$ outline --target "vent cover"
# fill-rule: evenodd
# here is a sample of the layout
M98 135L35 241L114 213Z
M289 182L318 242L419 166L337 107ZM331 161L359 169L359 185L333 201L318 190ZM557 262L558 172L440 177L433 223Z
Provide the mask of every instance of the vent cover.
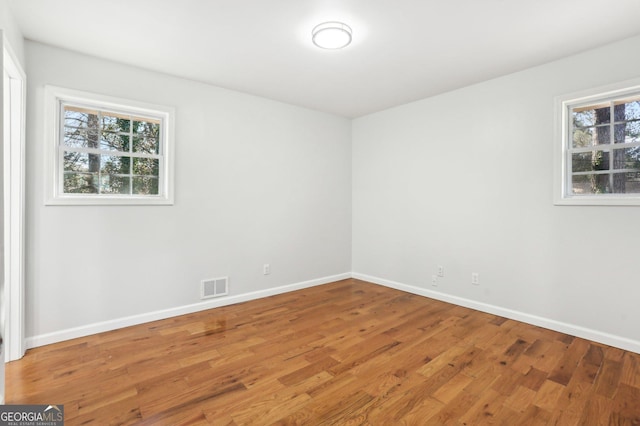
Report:
M201 281L201 299L205 299L223 296L228 294L228 277L220 277L222 278L217 278L205 280Z

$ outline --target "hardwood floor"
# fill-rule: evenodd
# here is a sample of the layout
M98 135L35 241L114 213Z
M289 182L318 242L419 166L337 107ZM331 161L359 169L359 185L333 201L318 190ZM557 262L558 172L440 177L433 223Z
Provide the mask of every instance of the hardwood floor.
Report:
M29 350L23 359L6 365L7 404L64 404L66 424L219 425L269 424L350 425L468 425L491 424L516 425L640 425L640 355L537 327L352 279L313 288L114 331Z

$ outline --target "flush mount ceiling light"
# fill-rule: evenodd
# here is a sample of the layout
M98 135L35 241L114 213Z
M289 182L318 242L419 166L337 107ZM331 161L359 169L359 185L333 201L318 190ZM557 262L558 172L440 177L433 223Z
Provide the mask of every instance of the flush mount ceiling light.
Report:
M312 33L312 40L315 45L321 48L328 49L340 49L345 47L351 43L352 39L352 29L346 24L339 22L326 22L320 24L313 28Z

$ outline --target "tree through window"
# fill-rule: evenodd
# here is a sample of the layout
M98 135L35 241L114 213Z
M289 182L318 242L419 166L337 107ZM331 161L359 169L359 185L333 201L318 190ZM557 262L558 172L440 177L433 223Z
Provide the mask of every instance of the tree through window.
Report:
M160 148L160 121L156 119L144 118L96 110L92 110L72 105L64 105L64 129L63 146L64 152L63 193L158 195Z
M54 160L55 180L54 188L58 199L75 200L106 199L125 204L127 199L169 199L168 173L169 173L167 130L169 116L166 112L141 111L137 108L128 109L126 105L119 108L97 101L66 99L62 96L57 98L57 140L55 144L56 159Z
M563 137L562 173L563 179L562 200L589 200L593 204L599 204L599 200L619 200L613 204L626 204L633 198L640 200L640 89L621 91L621 93L606 93L600 96L591 96L586 99L570 100L562 102L564 124Z

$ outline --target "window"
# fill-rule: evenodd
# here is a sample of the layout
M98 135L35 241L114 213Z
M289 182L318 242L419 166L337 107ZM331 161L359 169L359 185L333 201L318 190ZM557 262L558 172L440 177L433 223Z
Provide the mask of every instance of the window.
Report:
M556 102L561 122L558 131L561 136L561 150L557 150L560 157L556 162L558 186L556 192L556 204L617 205L640 205L640 85L627 84L581 95L558 98Z
M172 204L172 151L173 109L61 88L47 87L48 114L46 128L50 137L48 162L51 168L47 173L47 204Z

